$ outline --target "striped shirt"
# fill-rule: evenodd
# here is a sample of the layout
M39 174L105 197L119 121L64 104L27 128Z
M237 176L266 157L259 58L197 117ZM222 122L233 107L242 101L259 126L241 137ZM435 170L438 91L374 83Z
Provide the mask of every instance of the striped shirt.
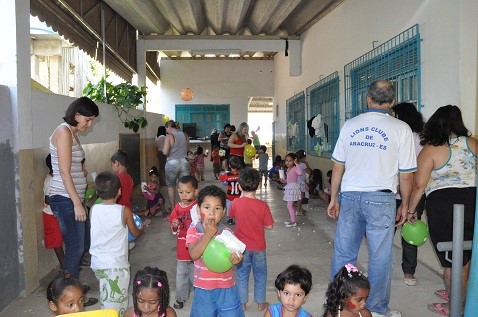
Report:
M84 174L81 162L85 158L84 150L72 133L72 152L70 173L76 190L81 200L83 200L87 184L86 178ZM53 145L51 141L53 134L49 139L49 147L53 171L53 175L50 187L50 196L59 195L70 198L66 190L59 171L58 153L58 149ZM62 123L57 129L63 126L65 126L72 131L67 123Z
M232 288L235 284L235 280L232 268L224 273L216 273L211 271L207 269L201 257L194 261L194 286L202 289L209 290L221 288ZM186 246L192 243L197 243L201 238L204 233L199 233L195 225L191 225L187 232L186 239ZM223 230L228 230L232 232L230 229L226 228Z

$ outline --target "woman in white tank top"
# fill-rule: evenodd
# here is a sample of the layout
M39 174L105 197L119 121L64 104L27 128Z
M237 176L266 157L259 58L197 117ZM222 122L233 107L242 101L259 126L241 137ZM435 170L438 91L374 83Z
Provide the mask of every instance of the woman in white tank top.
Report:
M77 134L85 131L91 126L93 121L99 114L99 110L96 104L87 97L81 97L70 104L63 118L65 122L56 128L50 138L49 147L52 160L53 174L50 191L50 205L53 213L59 222L65 246L65 256L63 269L78 279L81 258L84 248L84 235L86 215L83 203L84 194L86 187L86 179L83 173L81 162L84 158L84 152Z

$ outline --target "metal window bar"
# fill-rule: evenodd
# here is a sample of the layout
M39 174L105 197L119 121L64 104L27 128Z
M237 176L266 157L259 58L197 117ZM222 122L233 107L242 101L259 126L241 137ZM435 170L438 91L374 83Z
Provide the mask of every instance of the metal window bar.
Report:
M309 111L309 115L307 121L321 114L321 127L312 138L306 130L307 148L308 154L315 156L330 158L336 142L338 138L340 130L339 88L339 79L338 72L335 72L313 84L306 89L307 103L307 107Z
M368 87L372 81L379 79L383 79L391 81L394 85L396 89L396 102L409 102L414 103L419 111L421 110L420 97L420 80L421 76L420 67L420 41L419 26L415 25L395 37L344 66L345 82L345 118L348 119L360 114L367 109L366 96Z
M287 150L295 152L300 149L305 149L305 129L306 125L305 106L305 94L302 90L302 92L296 94L290 98L286 100L287 121L286 125L287 127Z

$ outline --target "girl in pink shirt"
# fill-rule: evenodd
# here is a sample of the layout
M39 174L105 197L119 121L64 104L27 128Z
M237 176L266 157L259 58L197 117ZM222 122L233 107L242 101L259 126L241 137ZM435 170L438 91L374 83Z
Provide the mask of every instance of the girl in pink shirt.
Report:
M204 181L204 169L205 167L204 158L207 157L207 154L205 154L203 148L200 146L198 146L196 150L195 159L194 158L196 165L196 177L198 181Z
M284 196L283 200L287 202L287 207L289 211L290 217L290 221L284 221L285 227L296 227L296 217L295 210L293 206L294 201L297 201L301 199L301 193L300 186L297 181L298 180L298 176L302 175L303 171L297 162L297 156L293 153L289 153L285 158L285 164L287 168L286 179L287 180L281 179L281 183L286 181L287 184L284 188Z

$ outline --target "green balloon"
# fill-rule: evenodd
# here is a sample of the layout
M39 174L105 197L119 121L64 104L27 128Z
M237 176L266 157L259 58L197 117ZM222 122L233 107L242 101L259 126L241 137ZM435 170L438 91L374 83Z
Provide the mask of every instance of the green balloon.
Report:
M93 196L94 196L96 192L95 188L88 188L85 192L84 196L85 200L86 201L87 201L91 200Z
M214 237L209 243L203 253L202 258L206 267L211 271L218 273L222 273L228 271L233 267L233 263L229 260L230 252L223 243L218 241Z
M407 222L402 226L401 233L403 239L412 245L419 246L423 245L426 241L429 234L428 226L421 220L417 220L414 224Z
M93 203L96 204L100 204L104 201L100 198L99 198Z

